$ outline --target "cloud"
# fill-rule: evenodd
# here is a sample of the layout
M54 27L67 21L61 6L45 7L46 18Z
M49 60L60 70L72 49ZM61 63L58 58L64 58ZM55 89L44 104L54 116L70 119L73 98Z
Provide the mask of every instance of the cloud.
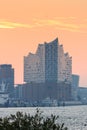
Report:
M27 24L23 24L14 22L2 21L0 21L0 28L5 28L3 29L7 28L9 29L20 28L32 28L32 25Z
M35 19L35 22L38 23L39 26L43 26L44 28L44 26L53 27L59 30L64 30L74 32L87 33L87 23L85 22L84 21L84 20L73 17L67 17L69 18L64 17L66 18L62 17L57 17L59 18L51 19Z
M53 20L39 20L37 21L39 25L48 26L54 26L65 27L75 29L79 29L79 26L75 24L62 22L63 21Z
M79 19L74 17L55 17L57 18L49 19L37 19L39 18L33 19L33 20L31 24L29 23L30 24L26 24L15 22L9 22L5 20L1 21L3 20L0 20L0 28L12 29L19 28L30 28L28 29L36 28L49 27L54 28L60 30L64 30L74 32L87 33L87 24L86 20Z

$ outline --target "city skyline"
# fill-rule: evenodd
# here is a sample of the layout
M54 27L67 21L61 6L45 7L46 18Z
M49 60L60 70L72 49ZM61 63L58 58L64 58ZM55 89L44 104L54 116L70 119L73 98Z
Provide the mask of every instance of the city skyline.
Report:
M35 53L37 46L42 43L46 41L47 42L51 41L55 38L58 37L60 45L62 43L64 47L64 51L67 52L67 50L72 57L72 73L75 74L80 75L80 86L87 86L87 63L86 59L87 51L87 44L86 46L87 40L87 17L86 13L87 9L86 4L87 6L87 2L86 0L80 1L82 0L65 0L38 0L36 1L32 0L32 1L28 0L24 1L25 0L16 0L14 1L10 0L6 1L4 0L0 0L0 52L0 64L12 64L12 65L15 70L15 84L22 83L23 81L23 56L25 56L30 52Z

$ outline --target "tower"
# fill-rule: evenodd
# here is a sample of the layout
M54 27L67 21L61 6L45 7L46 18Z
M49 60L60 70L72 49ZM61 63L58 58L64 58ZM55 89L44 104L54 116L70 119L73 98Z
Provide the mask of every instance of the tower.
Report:
M14 69L13 69L11 64L3 64L1 65L0 66L0 84L5 84L3 85L4 87L6 92L8 92L11 97L13 95L14 85Z

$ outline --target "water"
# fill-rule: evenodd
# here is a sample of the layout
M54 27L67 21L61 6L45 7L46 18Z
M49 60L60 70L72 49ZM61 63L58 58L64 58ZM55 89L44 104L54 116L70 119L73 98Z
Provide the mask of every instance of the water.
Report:
M51 114L55 115L59 115L59 117L58 121L62 123L65 123L65 126L67 126L69 130L87 130L87 106L70 106L66 107L40 107L39 109L44 112L42 113L44 117L46 116L50 116ZM24 113L27 112L25 113L35 114L36 110L36 109L34 106L33 108L31 107L27 108L27 107L23 108L0 108L0 116L3 117L11 115L9 114L14 114L18 111L20 111Z

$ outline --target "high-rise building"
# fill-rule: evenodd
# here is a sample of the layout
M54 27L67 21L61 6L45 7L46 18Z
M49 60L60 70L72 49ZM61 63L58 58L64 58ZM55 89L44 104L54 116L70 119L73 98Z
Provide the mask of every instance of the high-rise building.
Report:
M29 55L24 57L24 82L31 83L31 82L38 83L52 83L50 82L55 83L59 83L64 82L68 84L71 84L72 78L72 57L70 57L68 53L64 53L63 46L64 45L59 45L58 38L56 38L56 39L48 43L46 42L43 44L39 44L37 50L35 54L29 53Z
M72 96L74 100L77 100L77 96L79 84L79 75L73 74L72 75Z
M5 89L3 90L9 93L9 95L13 96L11 95L13 95L14 85L14 68L13 70L12 65L8 64L4 64L0 65L0 90L3 89ZM2 87L2 88L1 89L1 87Z

